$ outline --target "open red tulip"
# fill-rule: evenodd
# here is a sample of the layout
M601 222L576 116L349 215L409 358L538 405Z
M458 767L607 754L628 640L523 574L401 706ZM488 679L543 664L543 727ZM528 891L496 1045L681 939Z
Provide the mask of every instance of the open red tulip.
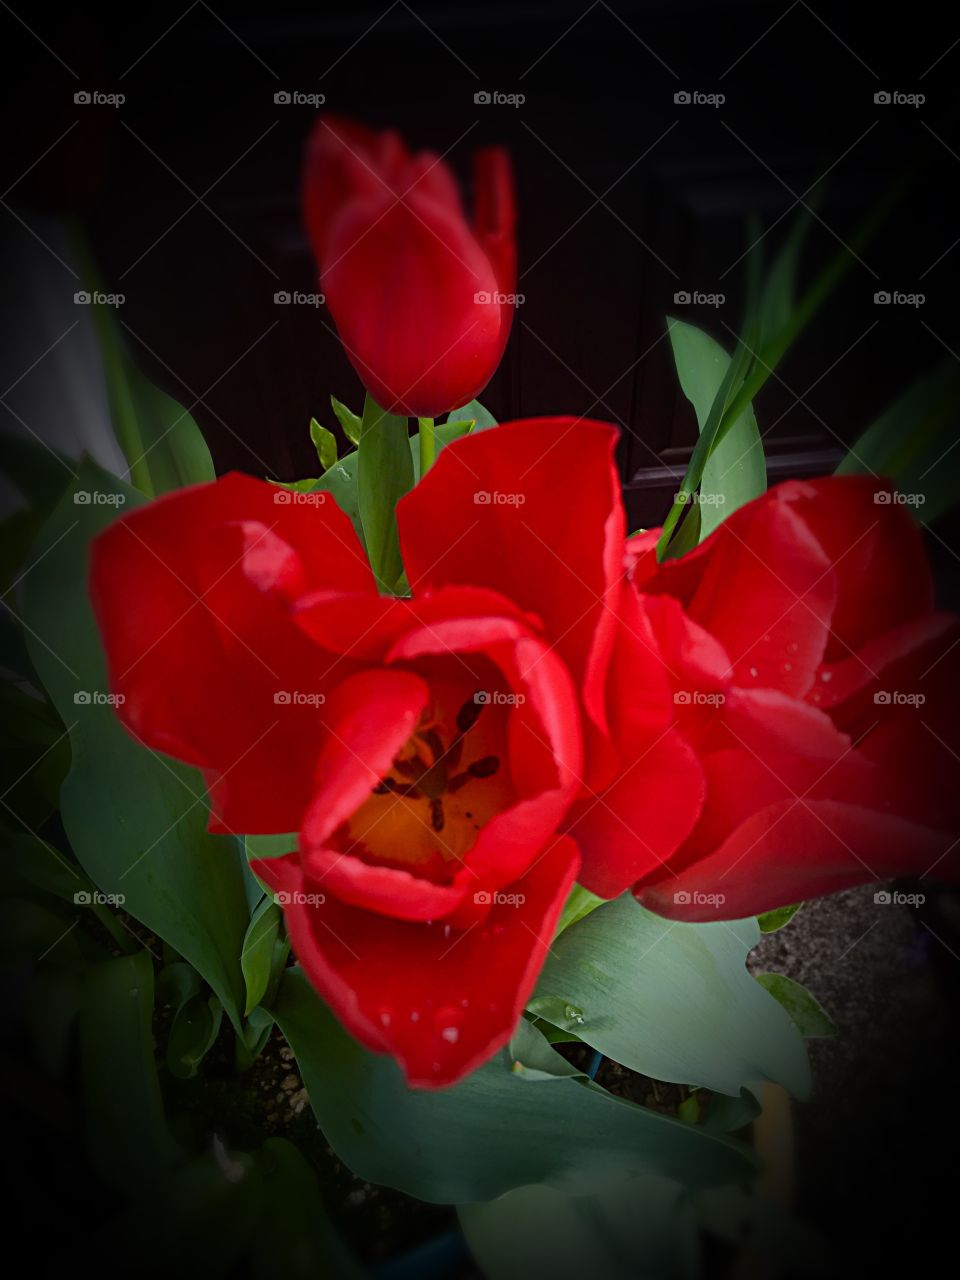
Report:
M455 179L444 160L428 151L412 156L396 132L376 133L352 121L324 115L317 121L305 154L303 173L303 217L320 272L321 286L346 352L364 385L383 409L399 414L432 417L467 403L485 387L500 362L511 328L516 268L513 185L509 160L504 151L491 147L475 154L475 206L473 226L467 221Z
M676 721L704 770L705 801L694 830L665 866L648 865L634 889L640 900L664 915L693 920L742 917L857 885L903 876L957 877L960 867L954 794L960 746L956 708L960 621L934 610L932 586L919 529L887 485L868 476L785 483L734 513L701 546L683 558L656 565L655 530L631 544L632 575L640 608L654 635L675 703Z

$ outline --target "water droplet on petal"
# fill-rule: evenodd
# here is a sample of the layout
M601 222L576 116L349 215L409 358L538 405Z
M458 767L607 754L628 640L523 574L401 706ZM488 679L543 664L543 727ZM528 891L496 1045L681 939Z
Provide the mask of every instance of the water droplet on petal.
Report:
M758 669L755 667L749 667L749 673L752 678L757 678L758 674Z
M442 1029L440 1033L442 1039L451 1044L455 1044L459 1037L459 1029L453 1026L449 1026Z
M821 672L820 678L823 682L828 683L832 678L833 672L825 670Z

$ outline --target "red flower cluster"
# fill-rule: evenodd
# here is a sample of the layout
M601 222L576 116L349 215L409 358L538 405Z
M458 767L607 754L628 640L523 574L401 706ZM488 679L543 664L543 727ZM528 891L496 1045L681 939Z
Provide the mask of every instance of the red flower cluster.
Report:
M955 729L943 688L957 622L933 612L921 540L901 507L874 499L879 486L858 478L787 484L732 515L698 550L658 567L652 534L626 541L610 426L558 418L503 426L451 444L397 512L411 598L381 597L349 520L326 494L295 495L238 475L162 498L112 524L94 546L92 590L122 717L141 741L201 768L210 789L213 830L253 833L298 832L296 852L256 864L256 872L280 894L297 959L348 1029L369 1048L394 1055L413 1085L438 1086L457 1081L507 1040L531 991L573 880L607 897L631 888L658 911L687 918L737 917L896 872L957 871L947 799Z
M502 357L512 322L516 271L514 192L509 158L501 148L486 148L475 154L475 225L467 223L454 176L442 159L428 152L412 156L394 131L376 133L357 123L335 117L319 118L305 155L303 178L304 221L320 270L321 284L345 350L365 387L384 410L408 416L434 416L466 404L485 387Z

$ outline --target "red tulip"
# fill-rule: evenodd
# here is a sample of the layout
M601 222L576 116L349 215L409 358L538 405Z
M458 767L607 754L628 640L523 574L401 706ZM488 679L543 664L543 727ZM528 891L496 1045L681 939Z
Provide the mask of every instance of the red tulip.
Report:
M512 321L516 271L513 184L508 156L500 149L484 149L475 155L475 214L472 228L465 217L455 179L444 161L430 152L411 155L396 132L376 133L354 122L323 116L316 124L306 152L303 175L303 217L320 271L321 285L345 349L364 385L383 409L405 415L432 417L468 402L485 387L502 358Z
M636 878L639 899L662 914L684 919L736 918L896 875L956 877L960 870L955 795L960 743L955 705L960 622L933 609L931 582L919 530L887 485L868 476L785 483L735 513L691 555L657 566L652 532L630 546L639 614L660 655L679 726L703 773L705 800L691 835L667 862L626 870L619 887ZM603 889L612 888L609 864L599 873Z
M349 1030L369 1048L395 1055L414 1085L453 1083L507 1041L532 989L579 865L577 846L560 831L585 772L608 767L602 681L613 634L604 597L621 593L623 524L612 457L616 432L600 424L552 420L500 428L443 453L425 482L400 504L401 539L414 592L408 600L380 596L350 522L326 494L298 495L237 475L164 497L118 520L95 543L91 584L114 689L126 695L119 714L142 742L200 767L209 785L215 831L300 833L295 854L257 864L256 870L281 896L292 942L303 969ZM557 440L567 430L579 461L575 484ZM442 530L449 560L424 538L427 526ZM475 558L473 581L453 554ZM497 559L503 571L495 584L485 562Z

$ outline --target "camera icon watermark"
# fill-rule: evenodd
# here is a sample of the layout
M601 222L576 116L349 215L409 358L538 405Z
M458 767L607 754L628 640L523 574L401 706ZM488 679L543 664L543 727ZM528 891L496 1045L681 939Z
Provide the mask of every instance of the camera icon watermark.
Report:
M726 295L720 292L712 293L698 291L680 290L674 293L673 300L675 305L682 306L694 305L718 308L724 305L726 301Z
M476 491L473 495L473 501L475 505L484 505L512 507L518 508L524 505L527 499L524 493L512 493L497 491Z
M308 306L319 308L325 304L325 295L321 293L309 293L298 291L279 290L274 293L274 304L288 306Z
M476 105L502 105L516 107L522 106L526 101L526 96L521 93L507 93L496 90L491 91L481 90L474 93L473 100Z
M509 293L481 290L474 293L474 303L478 305L496 305L500 306L507 305L517 308L525 303L525 295L521 293Z
M119 307L125 303L127 297L122 293L107 293L100 291L91 291L82 290L74 292L73 297L74 304L84 306L93 305Z
M707 106L717 109L727 101L724 93L708 93L697 90L690 91L686 90L680 90L673 93L673 101L675 105L684 105Z
M115 708L123 705L126 700L126 695L117 693L109 693L98 690L76 690L73 696L73 703L77 706L110 706Z
M326 698L325 694L317 692L287 691L280 690L274 693L273 698L274 704L278 706L303 706L318 707L324 705Z
M91 891L81 890L74 893L73 902L77 905L84 906L103 905L115 907L121 907L125 904L126 898L124 894L108 894L97 890Z
M291 505L320 506L325 504L328 494L324 491L303 492L278 486L273 496L274 505Z
M306 93L296 90L290 91L280 90L273 93L273 101L275 105L284 105L307 106L318 109L326 103L326 96L321 93Z
M73 96L74 105L104 105L116 108L122 106L126 100L126 96L121 93L105 93L99 90L77 90Z
M520 706L526 704L526 695L512 692L481 690L477 690L473 696L473 702L479 706Z
M99 491L76 490L73 495L74 505L83 506L91 505L96 506L110 506L119 507L125 505L126 499L125 494Z
M897 90L891 91L876 91L873 96L874 105L903 105L916 108L921 106L927 101L924 93L907 93Z
M726 902L725 894L712 892L703 892L695 890L679 890L674 893L673 902L677 905L704 905L719 908Z
M676 690L673 696L674 704L680 706L703 706L716 708L722 706L726 700L726 696L721 692L711 692L696 690Z

